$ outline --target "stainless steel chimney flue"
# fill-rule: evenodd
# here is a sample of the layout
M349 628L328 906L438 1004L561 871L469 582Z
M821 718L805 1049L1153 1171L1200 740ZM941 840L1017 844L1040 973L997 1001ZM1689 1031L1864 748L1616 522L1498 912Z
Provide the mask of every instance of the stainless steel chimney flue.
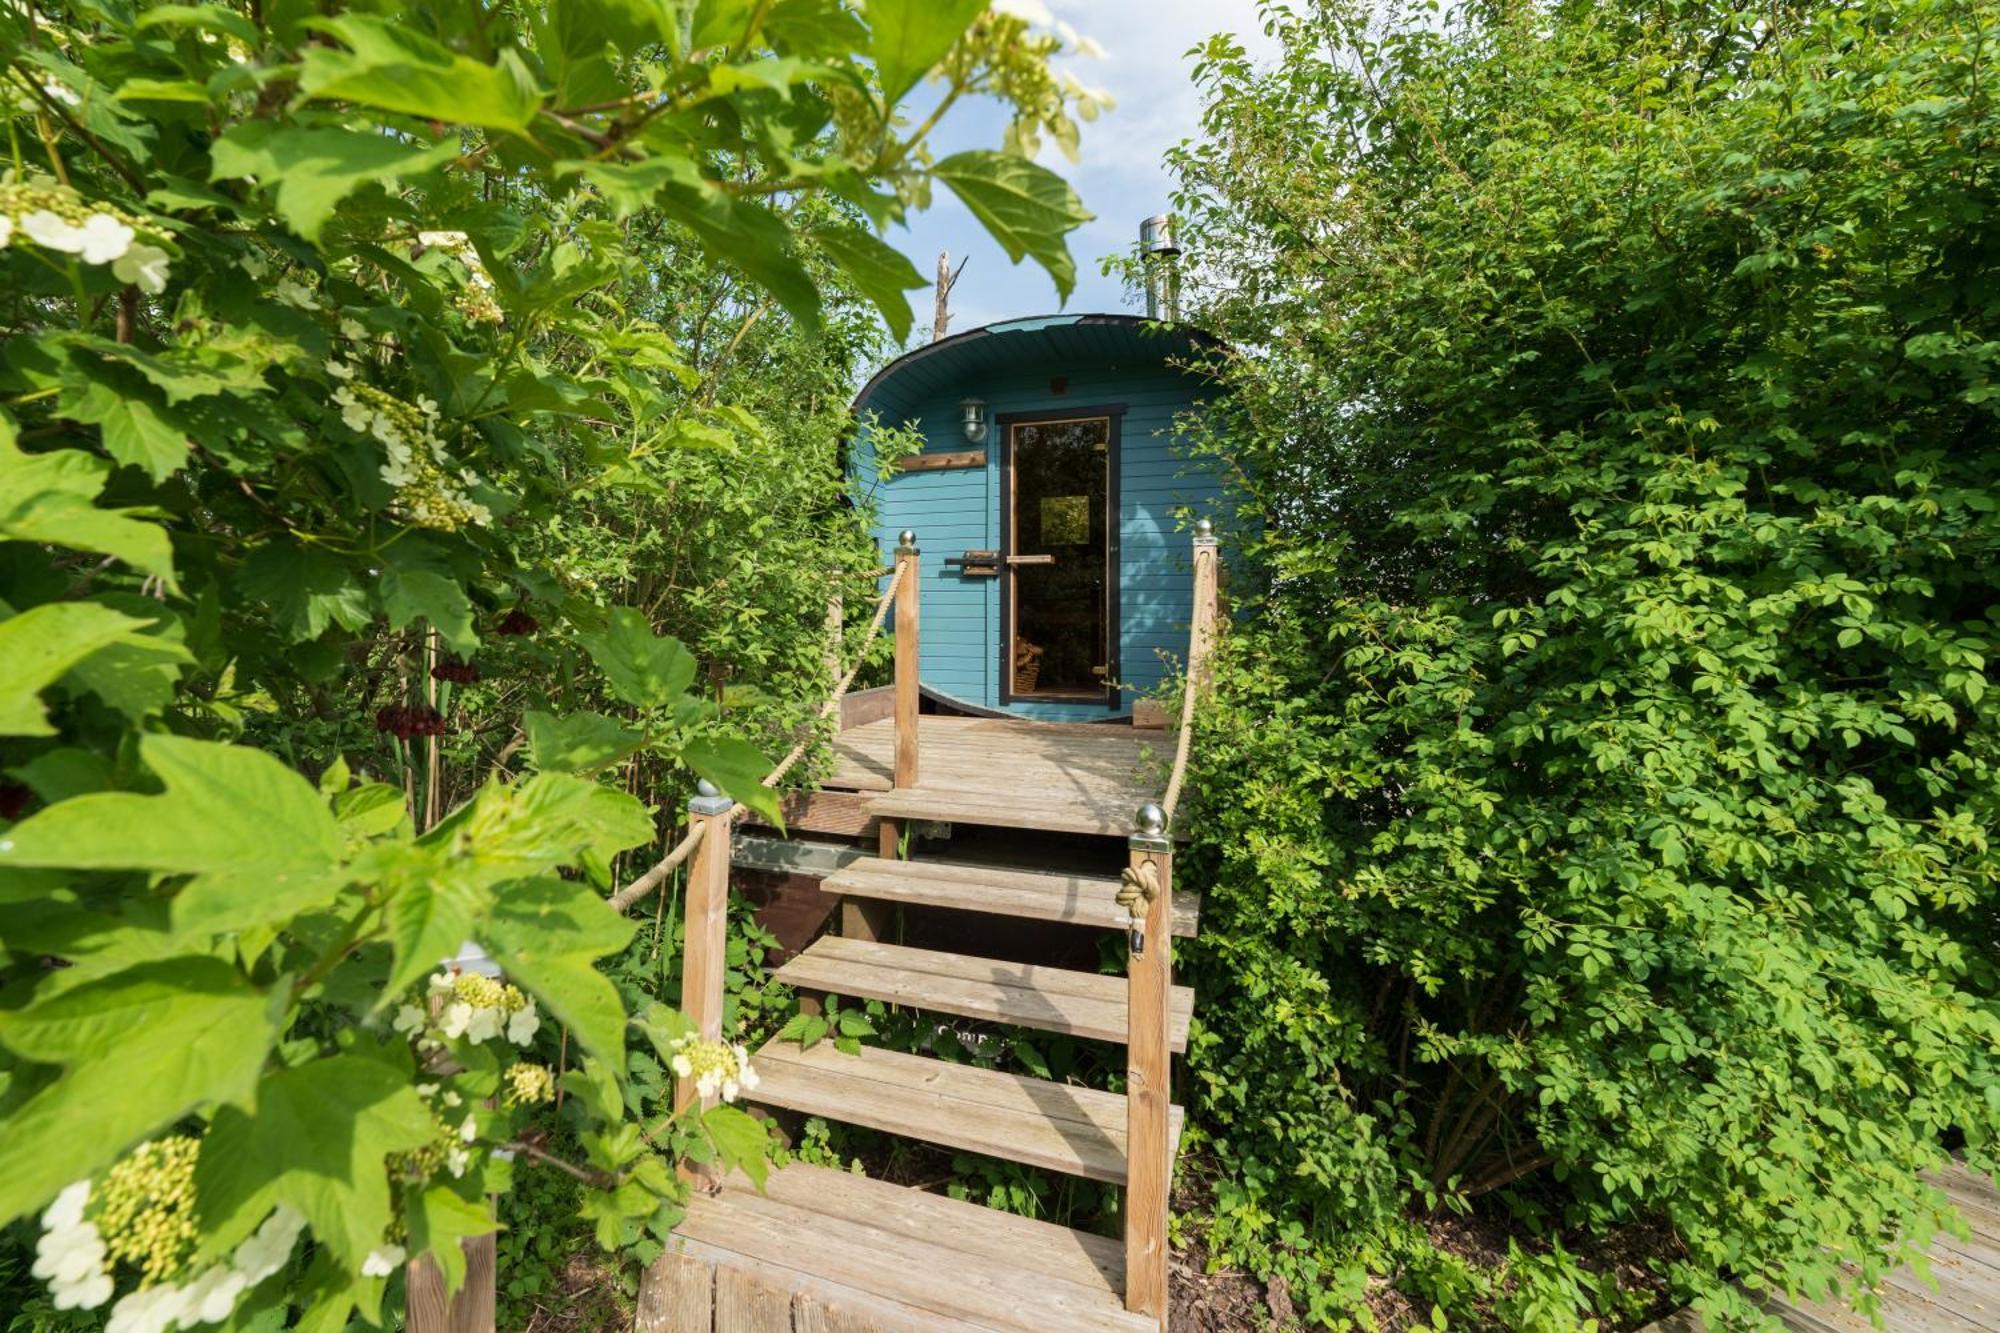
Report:
M1140 228L1140 255L1144 273L1148 319L1179 321L1178 260L1181 250L1176 238L1171 215L1162 214L1143 219Z

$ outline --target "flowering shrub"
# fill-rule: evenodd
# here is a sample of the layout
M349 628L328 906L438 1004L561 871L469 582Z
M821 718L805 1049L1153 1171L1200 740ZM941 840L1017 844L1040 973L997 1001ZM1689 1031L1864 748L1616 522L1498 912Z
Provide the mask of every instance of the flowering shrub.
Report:
M576 1182L579 1214L605 1248L642 1255L679 1216L681 1156L762 1172L766 1131L730 1104L635 1118L628 1041L726 1099L755 1081L740 1048L696 1043L671 1010L626 1001L598 965L634 936L604 900L622 853L652 845L678 812L637 775L697 772L775 818L763 749L725 727L722 701L682 642L658 632L659 595L608 596L602 549L577 535L626 496L656 497L697 449L711 480L825 409L734 400L663 327L662 264L732 276L721 305L745 308L732 349L782 319L800 338L846 337L864 304L900 338L920 275L881 235L942 188L964 200L1009 251L1071 282L1063 235L1087 217L1062 179L1014 151L934 153L898 109L935 70L941 98L998 97L1014 144L1068 137L1094 103L1045 68L1069 42L971 0L494 6L0 6L0 113L9 130L0 201L0 811L0 1224L42 1216L34 1273L64 1307L106 1310L114 1328L159 1331L230 1319L329 1328L385 1319L406 1259L428 1256L457 1285L464 1238L489 1233L516 1170L556 1170ZM458 690L479 691L494 740L456 786L439 779ZM508 693L459 665L500 643L552 683ZM501 975L437 970L471 943ZM712 656L752 638L713 633Z
M1485 5L1355 30L1344 6L1293 7L1273 20L1283 59L1266 71L1220 43L1206 62L1212 134L1183 158L1196 292L1216 330L1242 348L1219 419L1261 518L1245 604L1202 735L1189 874L1210 890L1192 963L1208 1033L1191 1044L1193 1118L1207 1121L1223 1160L1212 1252L1287 1274L1328 1322L1351 1313L1380 1273L1459 1323L1512 1316L1550 1330L1638 1315L1621 1273L1577 1270L1644 1239L1652 1281L1736 1326L1759 1290L1865 1289L1950 1222L1948 1202L1921 1179L1950 1150L1991 1172L2000 1143L2000 701L1991 689L2000 526L1993 154L2000 10L1956 0L1868 0L1850 5ZM1539 1235L1483 1272L1437 1250L1416 1211L1474 1209Z

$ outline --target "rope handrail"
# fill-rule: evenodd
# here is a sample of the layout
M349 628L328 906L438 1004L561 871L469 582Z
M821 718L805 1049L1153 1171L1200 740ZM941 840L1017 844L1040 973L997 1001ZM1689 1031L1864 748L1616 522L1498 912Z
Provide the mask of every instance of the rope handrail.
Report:
M1204 622L1202 608L1197 607L1191 634L1187 678L1174 758L1161 806L1167 822L1170 826L1182 792L1191 749L1192 726L1197 699L1206 680L1208 658L1213 646L1214 628L1212 620ZM1217 560L1217 551L1212 545L1201 545L1195 551L1197 583L1199 587L1200 562Z
M687 833L658 863L607 900L621 914L654 891L699 847L709 825L707 820L692 823ZM885 567L876 577L890 576L890 583L879 598L872 620L855 656L854 662L812 719L813 728L833 714L853 684L865 662L869 648L880 633L902 579L904 567L898 564ZM809 729L761 782L766 788L775 788L794 765L803 757L812 743L813 731ZM748 812L748 807L737 801L724 817L732 823Z

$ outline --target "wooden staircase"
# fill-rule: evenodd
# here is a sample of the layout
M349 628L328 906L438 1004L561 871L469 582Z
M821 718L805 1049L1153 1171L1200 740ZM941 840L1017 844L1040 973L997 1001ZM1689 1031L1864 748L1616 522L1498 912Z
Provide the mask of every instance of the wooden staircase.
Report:
M748 1099L773 1110L808 1115L1123 1187L1124 1238L1095 1235L884 1182L799 1163L774 1169L762 1194L737 1175L695 1198L669 1249L797 1295L798 1326L847 1330L1003 1330L1022 1333L1166 1328L1168 1186L1184 1115L1168 1098L1171 1053L1186 1049L1194 995L1170 980L1172 938L1196 933L1199 899L1172 887L1172 848L1160 809L1147 805L1121 847L1105 838L1104 869L1131 866L1133 883L1153 890L1130 914L1119 901L1122 877L897 858L906 820L927 819L1037 833L1107 835L1104 728L1072 729L1073 774L1095 772L1090 801L1052 801L1039 778L1008 796L1009 744L1048 754L1053 733L1026 722L940 729L938 772L919 783L915 676L916 578L896 593L898 692L892 787L869 797L880 850L827 876L821 888L842 898L841 933L821 937L778 969L810 1008L826 995L1126 1045L1125 1093L1086 1087L875 1047L844 1055L833 1044L772 1039L752 1056L761 1081ZM1131 957L1124 977L891 943L897 908L940 909L1122 932ZM718 1032L729 838L726 805L695 802L691 817L712 819L687 886L687 1011L705 1032ZM1149 788L1129 771L1120 794L1129 812ZM1209 632L1198 577L1196 647ZM897 557L915 573L916 548L907 538ZM1209 560L1206 607L1213 617L1213 559Z

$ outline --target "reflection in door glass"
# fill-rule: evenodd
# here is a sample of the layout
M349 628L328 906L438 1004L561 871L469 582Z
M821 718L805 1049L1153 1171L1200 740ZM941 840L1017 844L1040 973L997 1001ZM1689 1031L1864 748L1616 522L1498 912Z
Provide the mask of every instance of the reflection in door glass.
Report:
M1093 419L1011 426L1011 592L1012 596L1011 693L1102 697L1109 677L1108 588L1109 521L1108 506L1109 419Z

